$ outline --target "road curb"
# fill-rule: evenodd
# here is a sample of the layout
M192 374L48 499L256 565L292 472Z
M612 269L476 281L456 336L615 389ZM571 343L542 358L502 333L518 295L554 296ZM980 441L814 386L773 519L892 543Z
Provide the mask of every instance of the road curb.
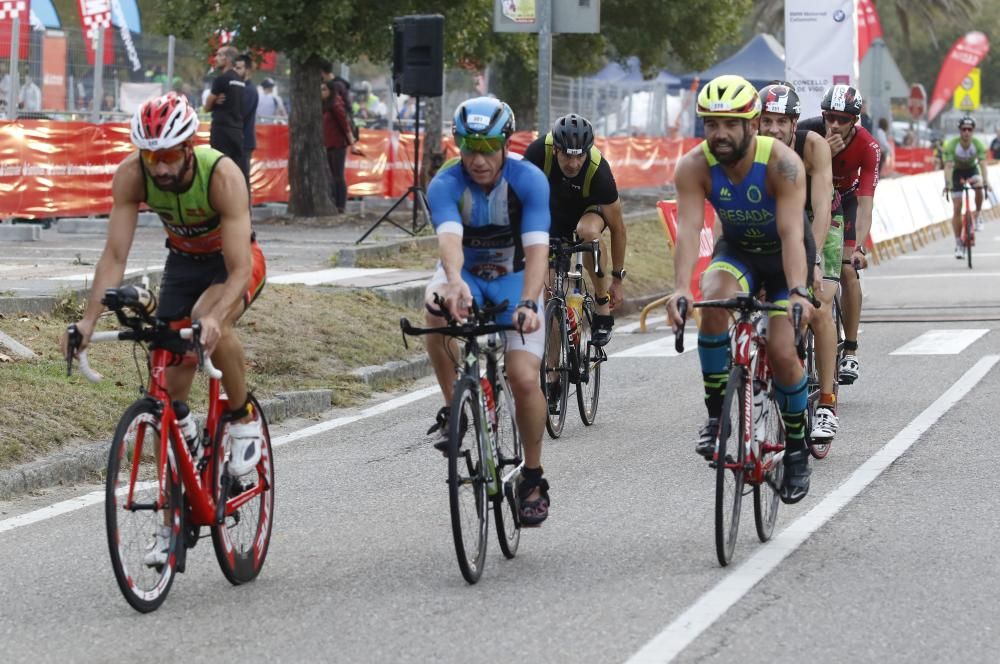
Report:
M19 495L57 485L83 481L105 471L110 440L87 444L9 469L0 471L0 500L7 500ZM310 416L322 413L331 408L333 391L328 389L278 393L274 398L261 400L260 404L269 422L278 422L294 416Z
M336 263L337 267L356 267L359 257L372 258L387 258L398 254L400 250L405 249L437 246L437 238L435 234L426 236L415 237L383 243L372 246L352 246L341 248L338 253Z
M0 298L0 314L6 315L21 314L38 314L47 315L52 313L62 298L58 296L5 296ZM162 268L148 270L141 274L134 274L123 278L122 285L137 285L142 283L143 279L148 277L150 286L155 287L159 285L163 272ZM74 289L70 288L66 292L72 292L80 299L84 299L88 296L91 289L87 287Z

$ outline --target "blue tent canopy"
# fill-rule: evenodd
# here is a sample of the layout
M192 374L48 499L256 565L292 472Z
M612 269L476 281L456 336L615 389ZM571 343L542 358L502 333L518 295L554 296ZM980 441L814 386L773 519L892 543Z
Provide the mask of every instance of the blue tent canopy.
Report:
M681 77L681 85L688 88L697 76L702 85L713 78L726 74L735 74L745 78L756 87L760 88L774 80L781 80L785 78L785 70L784 47L770 34L760 34L755 37L736 53L724 60L701 72L690 73Z
M610 82L640 82L643 80L640 63L639 59L635 56L629 56L624 67L619 63L615 61L610 62L592 77L593 79Z

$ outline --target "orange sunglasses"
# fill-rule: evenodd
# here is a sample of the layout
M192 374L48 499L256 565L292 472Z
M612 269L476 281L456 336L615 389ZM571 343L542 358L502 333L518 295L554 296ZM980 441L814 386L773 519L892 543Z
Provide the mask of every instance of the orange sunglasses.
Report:
M161 163L172 163L181 160L185 157L185 150L184 145L155 151L145 150L140 151L142 158L148 165L152 166Z

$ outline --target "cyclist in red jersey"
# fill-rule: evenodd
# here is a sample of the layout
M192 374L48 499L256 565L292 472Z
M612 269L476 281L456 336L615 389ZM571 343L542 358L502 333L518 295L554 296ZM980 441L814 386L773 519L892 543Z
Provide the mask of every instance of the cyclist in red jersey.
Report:
M880 147L874 137L858 123L863 102L861 94L853 87L846 85L833 85L826 93L821 103L822 117L801 121L798 127L812 130L824 136L832 149L833 186L840 196L844 217L844 255L841 276L842 299L845 333L845 355L839 367L840 384L852 384L859 377L859 362L857 356L857 340L862 304L862 296L857 270L867 267L865 246L872 223L873 199L879 176Z
M194 138L199 124L196 111L183 97L170 93L143 103L131 121L131 140L139 149L125 158L117 168L112 183L113 206L109 218L106 244L96 269L84 316L76 326L83 338L79 350L85 349L104 306L100 303L105 290L120 285L137 225L139 206L143 203L158 213L166 229L169 253L162 277L156 317L183 327L189 319L200 321L203 348L223 374L222 382L231 404L239 405L230 413L232 446L228 471L236 477L253 471L261 455L261 426L248 402L243 348L232 327L263 288L266 269L263 255L252 234L248 187L238 164L207 145L195 147ZM167 387L172 399L186 401L197 367L184 365L167 368ZM62 352L68 353L68 338L63 335Z

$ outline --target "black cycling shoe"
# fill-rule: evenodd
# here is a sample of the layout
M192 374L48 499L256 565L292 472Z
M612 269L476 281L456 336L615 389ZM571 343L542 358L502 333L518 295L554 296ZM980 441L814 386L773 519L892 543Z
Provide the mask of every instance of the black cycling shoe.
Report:
M592 330L591 341L596 347L603 347L610 341L614 324L614 317L611 315L606 315L594 314Z
M548 405L548 411L550 415L555 415L559 414L559 410L561 398L561 381L557 380L557 381L546 383L546 397Z
M447 456L449 443L448 430L448 420L450 413L450 406L444 406L437 412L435 424L427 430L427 435L434 435L434 440L433 447Z
M696 453L704 457L708 460L712 460L716 451L716 442L719 432L720 419L709 417L699 431L699 438L696 444Z
M784 475L779 494L781 501L787 504L793 504L802 500L809 493L811 470L809 466L809 452L807 447L792 451L786 450L783 457Z

